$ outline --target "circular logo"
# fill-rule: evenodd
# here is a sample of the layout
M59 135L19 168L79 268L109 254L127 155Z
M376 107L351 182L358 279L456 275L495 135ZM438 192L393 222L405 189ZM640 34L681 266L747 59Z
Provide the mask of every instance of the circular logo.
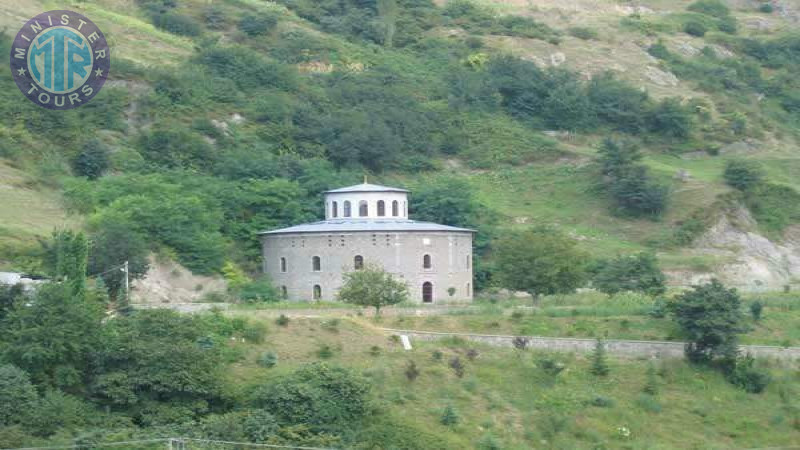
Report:
M73 11L55 10L39 14L28 21L17 34L12 45L10 57L12 74L17 85L23 94L31 101L45 108L59 110L71 109L85 104L98 93L107 78L110 65L110 51L104 35L94 23L84 16Z

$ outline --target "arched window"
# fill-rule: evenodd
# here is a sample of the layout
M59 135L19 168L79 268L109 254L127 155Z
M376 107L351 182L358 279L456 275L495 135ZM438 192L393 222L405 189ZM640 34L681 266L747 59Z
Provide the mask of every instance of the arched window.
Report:
M284 285L285 286L281 286L281 298L283 299L287 299L288 297L288 291L286 286Z
M423 268L426 269L431 269L432 267L432 262L431 257L429 254L425 254L423 257Z
M315 271L321 271L321 260L319 256L313 256L312 259L312 270Z
M397 200L394 200L392 203L392 215L393 217L397 217L399 213L399 205Z
M283 273L287 272L287 261L285 257L281 257L280 260L280 269Z
M338 202L334 201L332 203L332 217L334 218L338 217Z
M362 217L366 217L369 215L368 210L368 202L363 200L359 202L359 216Z
M385 216L385 203L382 199L377 202L377 215L381 217Z
M432 303L433 301L433 286L431 282L424 282L422 286L422 298L424 303Z
M344 201L343 210L344 208L343 215L345 217L351 217L351 205L350 201Z
M320 300L322 296L321 286L319 285L314 285L313 288L313 299L316 300Z
M357 254L354 258L354 268L355 270L359 270L363 269L364 261L362 256Z

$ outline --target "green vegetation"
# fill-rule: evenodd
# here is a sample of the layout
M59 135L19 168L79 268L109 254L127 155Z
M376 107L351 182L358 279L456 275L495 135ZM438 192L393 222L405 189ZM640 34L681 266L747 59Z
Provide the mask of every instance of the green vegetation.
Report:
M374 307L376 316L380 314L381 307L393 305L404 302L408 299L408 288L402 280L395 279L393 275L387 272L382 267L368 266L343 274L343 284L337 294L338 301L368 307Z
M594 275L592 281L592 286L599 291L611 295L623 292L640 292L653 296L657 296L666 293L665 276L658 266L655 256L651 254L642 253L632 256L621 256L611 260L598 262L597 267L593 269Z

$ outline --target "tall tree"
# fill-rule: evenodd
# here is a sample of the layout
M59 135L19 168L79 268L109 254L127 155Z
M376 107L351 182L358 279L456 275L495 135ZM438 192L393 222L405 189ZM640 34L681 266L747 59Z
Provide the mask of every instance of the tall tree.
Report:
M542 295L548 295L573 292L585 284L587 277L586 267L588 256L576 247L576 241L555 231L545 228L537 228L529 231L511 234L500 240L495 249L497 260L497 268L496 275L503 287L514 290L524 291L532 295L535 299Z
M665 282L666 278L663 272L659 269L655 255L643 252L636 255L628 256L620 256L614 259L600 262L593 279L593 285L597 290L611 295L626 291L641 292L652 296L661 295L666 291Z
M89 271L98 275L102 278L108 290L109 297L113 301L117 300L124 281L125 274L120 268L127 260L128 264L128 275L130 280L141 278L145 275L149 267L148 258L149 247L144 237L138 232L132 229L126 221L114 220L114 217L108 217L96 224L90 236L91 244L89 263Z
M732 360L736 356L738 344L738 334L746 331L743 315L741 311L741 301L739 295L734 288L729 289L715 279L708 284L693 286L692 289L676 297L670 306L676 321L688 338L686 349L687 358L695 362L708 362L717 356Z
M88 247L88 241L83 233L66 230L58 230L53 232L50 240L41 242L44 249L44 264L55 281L64 282L69 285L76 296L81 297L85 294L85 281L87 273Z

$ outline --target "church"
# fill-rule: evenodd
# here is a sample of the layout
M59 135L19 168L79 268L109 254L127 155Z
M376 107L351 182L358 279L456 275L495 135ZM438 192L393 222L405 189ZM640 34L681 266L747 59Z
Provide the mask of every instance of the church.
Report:
M262 246L263 270L284 299L295 301L333 301L343 282L343 274L370 265L379 266L407 284L410 301L425 304L469 302L473 295L473 230L427 222L414 221L409 218L409 190L365 183L324 192L325 220L260 233Z

